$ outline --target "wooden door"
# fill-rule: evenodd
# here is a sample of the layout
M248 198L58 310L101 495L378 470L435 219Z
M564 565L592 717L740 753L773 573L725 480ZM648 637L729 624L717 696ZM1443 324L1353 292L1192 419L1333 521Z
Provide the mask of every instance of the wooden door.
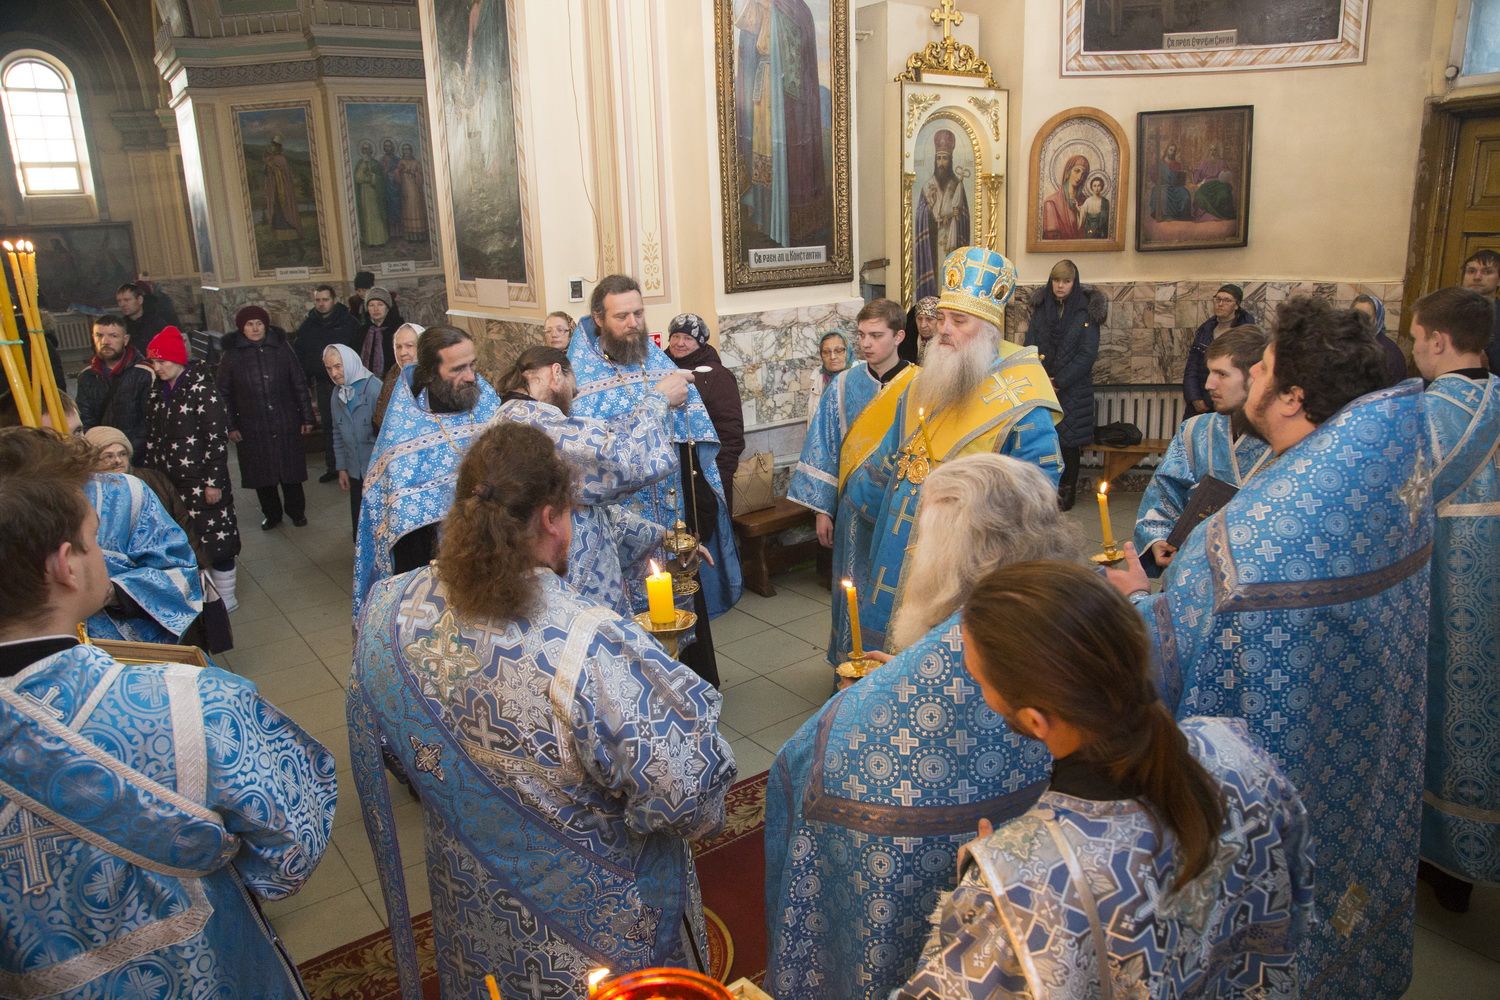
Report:
M1463 118L1459 129L1445 236L1441 254L1442 284L1458 284L1461 279L1463 261L1476 250L1487 248L1500 251L1500 114L1493 113Z

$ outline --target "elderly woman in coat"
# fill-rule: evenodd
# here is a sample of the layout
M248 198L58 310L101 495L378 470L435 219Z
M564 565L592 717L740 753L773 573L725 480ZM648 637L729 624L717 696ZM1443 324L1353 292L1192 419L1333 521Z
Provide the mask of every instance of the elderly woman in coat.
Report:
M226 337L216 383L225 406L230 439L236 442L242 486L255 490L263 513L261 528L267 531L279 525L285 512L295 526L306 526L304 483L308 476L302 436L311 431L314 419L302 367L283 330L272 326L267 311L255 305L243 307L235 316L237 332Z
M341 489L349 493L353 530L357 535L363 481L374 447L377 434L374 423L375 408L382 392L382 383L362 363L358 355L344 344L328 345L323 352L323 364L335 387L330 403L335 462Z
M1095 406L1092 370L1099 350L1100 326L1108 315L1108 299L1104 292L1082 285L1076 264L1065 258L1052 267L1047 286L1034 293L1032 300L1033 311L1024 344L1037 348L1063 410L1062 421L1057 428L1064 466L1059 485L1059 504L1064 511L1074 504L1082 446L1092 443L1095 423Z

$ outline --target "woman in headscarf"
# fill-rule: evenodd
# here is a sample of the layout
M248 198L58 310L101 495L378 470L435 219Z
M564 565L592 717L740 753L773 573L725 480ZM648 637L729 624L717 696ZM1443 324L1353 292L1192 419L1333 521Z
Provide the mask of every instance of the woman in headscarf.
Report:
M1048 285L1033 293L1033 310L1024 345L1036 347L1064 412L1057 429L1064 465L1059 486L1059 504L1064 511L1072 508L1075 498L1081 447L1092 443L1095 423L1095 403L1092 371L1099 347L1099 328L1108 313L1108 299L1102 292L1081 284L1077 266L1070 260L1061 260L1051 269Z
M418 338L426 330L423 326L412 323L404 323L395 333L391 344L396 362L385 372L374 414L374 428L378 432L391 397L392 392L398 381L404 381L403 372L406 367L416 363ZM409 380L406 384L410 388Z
M363 364L353 350L341 343L325 347L322 361L335 388L330 404L336 467L341 488L349 493L353 531L358 529L363 480L375 443L374 412L381 393L381 384Z
M394 333L405 323L394 301L394 297L387 288L377 286L370 289L365 295L366 326L359 354L361 361L367 369L378 376L384 376L389 368L395 364L393 341Z
M812 392L808 406L808 421L810 424L818 410L823 392L836 376L847 369L849 365L849 344L847 336L841 331L835 330L824 333L819 342L820 371L818 377L814 379Z
M1386 311L1382 301L1377 297L1367 294L1360 294L1354 299L1352 308L1364 316L1371 327L1374 338L1384 352L1388 371L1388 385L1394 385L1408 377L1408 367L1406 358L1400 347L1388 336L1386 329Z
M742 399L735 376L724 366L716 349L708 344L709 332L704 320L696 314L686 313L677 316L670 322L667 351L679 368L691 371L701 368L710 369L695 373L694 382L699 391L711 421L719 437L720 448L716 458L727 501L732 502L734 476L744 447Z

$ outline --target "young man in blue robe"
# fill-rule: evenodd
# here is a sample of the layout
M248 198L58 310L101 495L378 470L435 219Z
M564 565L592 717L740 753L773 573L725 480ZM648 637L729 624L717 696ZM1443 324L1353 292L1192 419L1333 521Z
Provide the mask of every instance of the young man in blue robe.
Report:
M1214 412L1189 417L1177 431L1143 495L1133 540L1149 572L1159 572L1168 566L1176 550L1167 543L1196 486L1208 475L1238 488L1271 458L1270 446L1252 431L1242 411L1249 391L1249 370L1262 356L1267 339L1257 327L1237 327L1221 335L1206 349L1207 391Z
M360 620L347 704L353 769L385 899L403 996L422 995L403 870L381 751L393 753L420 794L440 991L444 998L473 997L488 973L496 976L503 997L583 997L589 970L603 966L618 972L665 965L703 969L707 959L702 907L689 841L715 832L724 820L724 796L737 773L729 746L718 730L721 697L626 617L585 601L564 582L571 535L572 476L551 439L535 428L502 420L475 442L462 464L436 562L376 585Z
M1446 908L1466 913L1473 884L1500 885L1500 735L1493 709L1500 704L1500 473L1500 380L1483 365L1492 307L1490 300L1468 289L1447 288L1418 300L1412 317L1413 357L1428 387L1423 397L1427 436L1433 450L1435 527L1428 667L1426 775L1421 838L1422 873Z
M670 436L670 409L685 404L689 383L680 373L664 376L636 408L608 421L570 415L576 384L567 354L556 348L537 346L524 350L505 379L498 419L526 424L545 432L574 473L573 525L566 581L586 601L607 607L628 618L632 612L627 580L645 576L645 561L662 546L663 526L632 513L619 501L677 471L677 449Z
M705 560L697 571L700 588L691 601L699 621L682 653L682 661L716 685L718 676L709 621L733 607L742 593L742 576L726 496L715 459L719 448L717 433L696 389L689 387L687 404L671 413L671 440L678 445L679 461L675 472L620 501L633 513L669 529L680 518L711 554L712 565ZM644 304L639 284L627 275L607 275L593 288L590 314L575 328L568 352L578 388L571 412L579 416L609 420L636 409L664 376L681 370L647 335ZM646 610L644 578L627 580L635 612Z
M1299 952L1303 998L1398 998L1411 978L1419 817L1421 812L1429 565L1432 554L1432 458L1423 433L1421 388L1412 380L1387 389L1383 353L1356 313L1301 297L1279 306L1264 357L1254 368L1246 415L1276 457L1187 539L1160 594L1148 596L1139 560L1110 576L1139 606L1159 655L1163 686L1179 720L1196 714L1241 717L1299 790L1309 812L1316 869L1316 919Z
M998 823L1027 809L1046 786L1047 759L1042 747L1011 732L965 673L957 612L975 582L994 566L1023 560L1077 558L1082 541L1058 509L1055 484L1033 464L989 454L965 457L940 466L925 483L907 597L893 628L895 657L832 699L784 745L771 769L766 798L766 910L769 948L766 989L781 1000L816 1000L833 995L878 1000L906 979L919 956L925 926L940 891L950 887L958 850L984 817Z
M87 484L84 492L99 518L98 538L113 587L107 604L89 617L86 626L90 637L157 643L176 643L203 611L203 592L197 560L186 533L171 517L147 485L132 475L98 472Z
M458 465L471 442L481 434L498 411L501 400L475 369L477 355L471 335L455 327L429 327L419 338L417 364L399 377L413 380L418 392L393 391L366 473L355 550L353 607L356 618L369 589L380 580L427 563L436 551L437 528L451 504Z
M869 587L858 595L865 648L884 647L887 627L903 600L903 568L924 480L934 467L963 455L997 453L1035 463L1056 482L1063 468L1056 425L1062 411L1035 348L1024 348L1002 340L1003 310L1018 282L1015 268L1001 253L982 247L963 247L950 254L940 276L940 331L929 347L921 370L899 397L890 397L890 420L869 423L879 442L867 449L853 428L844 447L869 456L849 475L845 488L850 503L874 524L868 565Z
M245 995L281 1000L305 997L299 975L254 902L292 895L312 875L329 843L336 798L334 757L256 692L253 684L218 669L176 664L123 665L95 646L79 644L74 626L103 606L111 587L93 510L84 493L95 457L79 439L60 440L49 431L13 428L0 431L0 562L7 568L0 582L0 831L0 993L13 997L60 997L66 1000Z
M985 699L1014 729L1045 745L1053 761L1051 783L1033 809L1006 824L980 825L980 837L963 847L958 888L944 896L933 918L933 934L910 981L891 996L904 1000L991 1000L995 998L1201 997L1294 1000L1299 996L1297 949L1311 913L1313 873L1308 847L1308 816L1292 784L1239 720L1198 717L1176 724L1152 677L1149 640L1139 616L1107 583L1080 566L1031 561L998 569L979 582L963 610L964 661Z
M865 415L870 404L879 397L898 398L918 369L896 353L904 338L902 309L892 300L878 299L866 304L856 317L862 360L836 376L823 391L787 490L787 498L814 511L819 543L832 550L833 581L850 580L862 593L868 586L868 558L874 519L841 500L844 479L870 455L844 452L852 427L862 425L855 439L871 450L882 438L892 416L890 407L879 407ZM851 646L847 601L833 600L829 663L836 665L846 659Z

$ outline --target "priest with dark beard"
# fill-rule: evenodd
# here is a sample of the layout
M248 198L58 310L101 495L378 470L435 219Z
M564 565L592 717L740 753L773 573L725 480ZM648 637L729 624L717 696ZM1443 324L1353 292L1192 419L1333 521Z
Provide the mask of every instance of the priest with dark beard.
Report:
M668 528L680 518L713 556L714 564L702 563L697 574L702 588L690 600L699 620L694 642L683 650L680 660L717 685L717 672L707 625L710 618L730 609L741 594L741 573L723 484L716 461L721 442L697 389L689 386L686 404L671 411L668 425L670 438L678 447L678 463L672 474L618 501L635 514ZM639 283L626 275L609 275L602 279L592 292L591 311L575 329L568 353L577 385L572 415L610 421L638 407L663 377L679 370L669 357L648 339L644 305ZM634 611L646 610L643 578L626 581Z
M451 504L459 464L470 443L484 431L499 409L500 399L476 370L477 351L471 335L450 325L427 328L418 341L417 362L402 372L412 391L393 393L366 474L356 542L353 601L356 616L369 589L380 580L427 564L436 553L439 527Z

